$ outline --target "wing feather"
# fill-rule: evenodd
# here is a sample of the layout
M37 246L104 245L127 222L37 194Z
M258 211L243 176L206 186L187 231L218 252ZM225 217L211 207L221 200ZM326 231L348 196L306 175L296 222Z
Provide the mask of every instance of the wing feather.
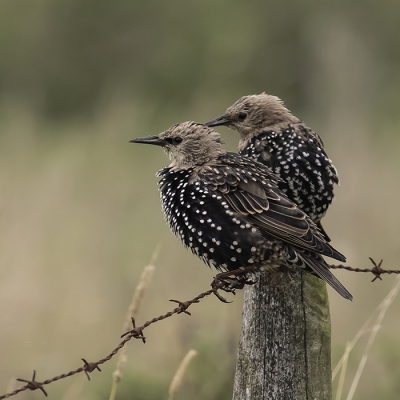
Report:
M345 257L328 244L312 220L278 189L274 175L267 167L254 161L246 161L246 165L244 165L243 157L233 153L228 153L223 156L221 165L216 165L211 168L205 168L198 173L202 181L206 183L208 190L216 192L223 196L233 212L237 213L264 234L274 237L294 246L300 250L313 251L345 262Z

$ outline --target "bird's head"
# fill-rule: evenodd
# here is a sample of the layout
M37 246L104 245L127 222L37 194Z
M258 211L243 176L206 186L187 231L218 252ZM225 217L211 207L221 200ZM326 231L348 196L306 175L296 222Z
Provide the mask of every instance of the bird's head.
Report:
M244 138L244 136L257 134L266 128L273 128L283 123L286 124L300 122L285 106L281 99L275 96L262 93L263 94L245 96L236 101L233 105L229 107L223 115L206 123L206 125L212 127L222 125L227 126L239 132Z
M157 135L140 138L129 141L135 143L151 144L161 146L168 155L171 161L170 167L176 170L192 168L197 166L201 166L212 162L225 152L222 148L222 144L220 136L217 132L203 124L196 123L192 121L188 121L174 125L167 130Z

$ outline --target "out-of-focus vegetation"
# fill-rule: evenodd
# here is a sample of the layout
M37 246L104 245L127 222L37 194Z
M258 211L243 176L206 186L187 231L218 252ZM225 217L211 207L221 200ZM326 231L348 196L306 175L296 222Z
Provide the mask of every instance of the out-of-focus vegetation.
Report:
M368 256L384 260L385 268L399 268L400 245L399 176L400 164L400 3L387 0L323 2L311 1L260 2L214 1L193 2L180 0L166 2L70 0L66 2L1 0L0 11L0 393L6 392L13 377L29 378L34 368L39 381L79 366L81 356L91 361L102 357L117 344L135 284L158 243L162 245L157 268L139 316L139 323L172 308L167 299L188 299L208 288L213 273L180 245L166 227L161 214L154 173L169 162L159 149L128 145L128 139L157 133L177 122L187 120L205 121L218 115L240 96L264 91L282 97L289 108L322 135L329 155L339 169L341 184L324 224L336 247L348 256L349 266L369 268ZM184 354L191 348L198 350L177 399L230 399L241 320L241 294L228 306L211 297L192 309L193 316L177 315L146 330L147 344L136 341L129 344L127 369L117 392L117 399L166 399L169 383ZM371 276L345 272L335 273L354 295L353 304L330 292L333 333L333 363L341 357L345 346L390 289L392 277L370 284ZM356 394L361 399L397 399L399 391L400 327L398 298L385 318ZM107 399L115 361L102 366L103 373L94 372L90 384L81 375L46 387L53 399ZM351 379L362 351L362 344L351 353L347 375ZM236 149L237 135L221 127L228 149ZM23 393L19 399L38 398L42 393Z

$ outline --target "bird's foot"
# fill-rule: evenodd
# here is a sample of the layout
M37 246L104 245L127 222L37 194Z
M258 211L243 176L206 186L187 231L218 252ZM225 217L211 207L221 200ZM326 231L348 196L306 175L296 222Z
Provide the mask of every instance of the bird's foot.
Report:
M216 291L220 289L226 292L235 294L236 290L243 289L245 285L253 285L257 283L257 279L249 279L248 272L254 272L257 268L253 266L248 267L217 274L214 278L211 284L211 288L216 289L215 294L220 301L227 303L230 303Z

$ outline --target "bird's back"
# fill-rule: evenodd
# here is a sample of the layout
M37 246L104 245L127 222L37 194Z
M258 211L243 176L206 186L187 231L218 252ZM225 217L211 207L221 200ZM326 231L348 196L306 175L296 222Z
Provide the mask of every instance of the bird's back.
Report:
M318 135L302 123L284 125L273 129L265 129L250 138L245 137L241 139L239 146L240 154L250 157L268 166L283 180L279 182L279 188L306 213L310 216L314 222L318 222L325 214L334 196L334 185L338 183L337 171L332 162L327 156L324 150L322 141Z

